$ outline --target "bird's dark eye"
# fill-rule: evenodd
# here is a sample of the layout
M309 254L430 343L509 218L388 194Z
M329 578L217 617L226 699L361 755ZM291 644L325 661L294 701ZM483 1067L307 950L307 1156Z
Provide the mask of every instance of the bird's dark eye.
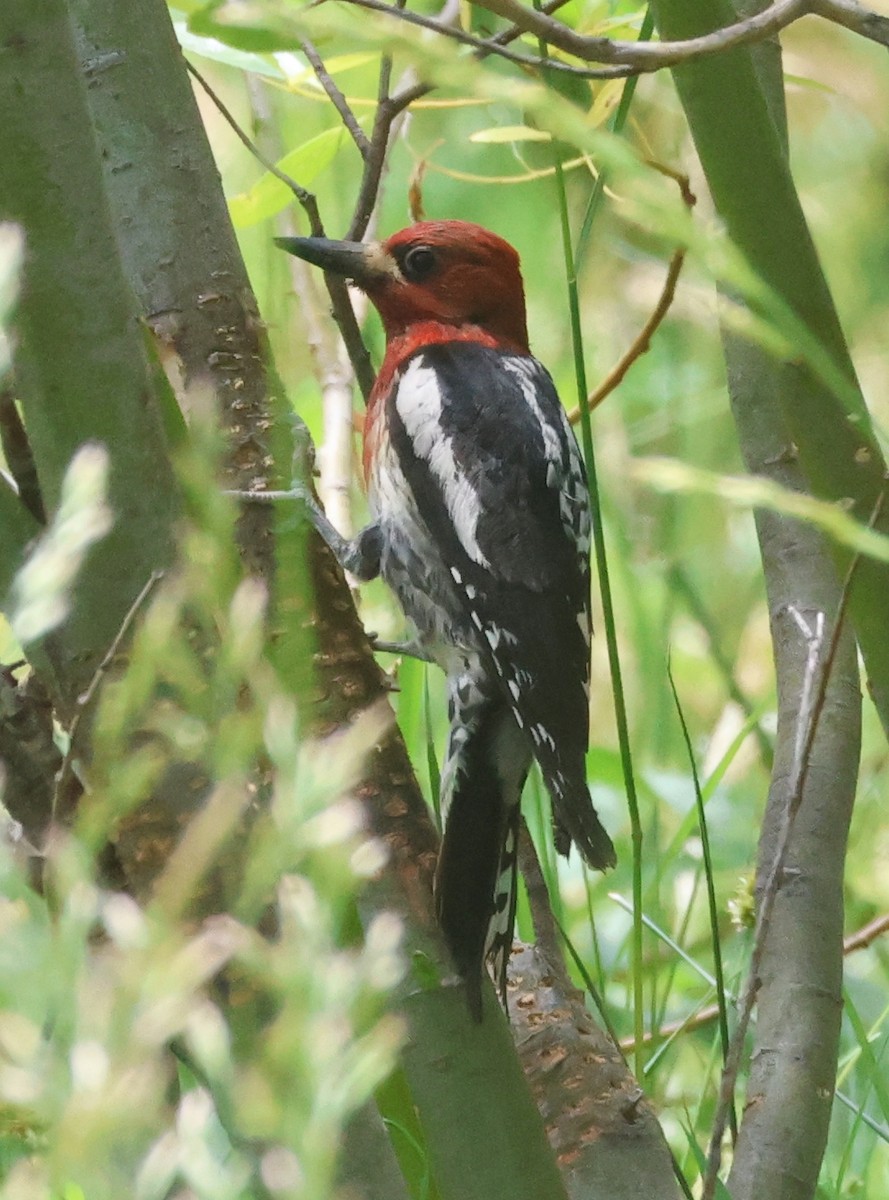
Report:
M437 258L435 252L428 246L420 245L409 248L405 254L401 264L403 273L409 282L420 282L430 276L437 264Z

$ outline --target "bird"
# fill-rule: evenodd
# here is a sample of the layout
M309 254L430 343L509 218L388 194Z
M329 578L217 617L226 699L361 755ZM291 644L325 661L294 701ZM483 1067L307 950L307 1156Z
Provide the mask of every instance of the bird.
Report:
M584 460L549 372L530 352L520 258L513 245L483 226L462 220L418 221L381 242L359 243L316 237L276 238L280 248L363 289L382 318L386 350L369 397L365 423L363 461L371 523L350 541L338 534L307 490L302 492L312 521L346 568L362 581L382 575L410 622L420 654L438 664L447 676L449 731L440 784L443 830L434 886L437 917L474 1018L482 1020L482 976L488 959L505 1007L507 962L512 945L517 889L517 848L521 793L534 758L551 798L556 849L566 856L573 843L590 867L605 870L617 862L614 847L593 806L586 781L585 760L589 731L591 513Z

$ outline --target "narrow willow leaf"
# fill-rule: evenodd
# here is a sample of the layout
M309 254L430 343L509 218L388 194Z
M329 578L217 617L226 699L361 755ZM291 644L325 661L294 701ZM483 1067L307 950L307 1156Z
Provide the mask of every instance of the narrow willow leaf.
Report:
M751 477L729 476L685 465L673 460L651 458L638 462L632 469L636 478L662 492L712 495L740 508L767 508L814 525L827 535L856 553L889 563L889 539L850 517L840 505L787 489L767 480Z
M474 132L469 139L472 143L494 144L528 141L547 142L552 141L550 133L524 125L494 127Z
M183 51L244 71L280 80L284 80L285 74L270 56L243 51L227 45L215 38L202 36L189 29L185 15L181 14L172 21L177 38Z
M228 202L233 222L237 230L246 228L274 216L295 199L290 189L270 172L266 172L247 192L232 197ZM276 164L279 170L291 177L302 186L307 186L329 166L348 137L343 127L335 127L318 134L287 154Z

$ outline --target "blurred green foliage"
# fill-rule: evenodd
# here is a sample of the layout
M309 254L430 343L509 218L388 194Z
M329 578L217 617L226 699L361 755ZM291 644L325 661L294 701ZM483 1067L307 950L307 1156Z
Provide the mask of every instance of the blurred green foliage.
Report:
M177 565L144 594L139 626L124 669L115 666L103 689L93 732L88 796L70 833L57 832L40 863L45 896L28 886L33 860L14 823L4 818L0 843L0 1195L7 1199L65 1197L161 1199L182 1189L205 1200L283 1194L322 1200L332 1194L344 1124L391 1072L402 1037L400 1021L382 1010L403 969L399 918L382 911L359 936L353 909L358 888L385 862L385 848L366 833L360 804L349 794L367 753L381 735L381 717L373 712L327 742L304 739L293 698L265 653L265 595L260 583L243 579L233 540L234 504L218 491L216 438L197 419L178 468L188 502ZM201 779L207 798L191 822L183 815L181 838L142 903L100 881L96 861L106 843L151 845L151 830L139 829L140 809L165 773L190 769L179 787L184 814L190 780ZM12 623L25 629L65 616L33 588L21 586ZM82 494L67 484L67 522L92 521L96 495ZM47 555L52 536L30 559L65 584L69 565ZM196 921L222 886L227 894L207 922ZM61 771L79 770L74 744ZM257 925L277 930L274 938L259 936Z

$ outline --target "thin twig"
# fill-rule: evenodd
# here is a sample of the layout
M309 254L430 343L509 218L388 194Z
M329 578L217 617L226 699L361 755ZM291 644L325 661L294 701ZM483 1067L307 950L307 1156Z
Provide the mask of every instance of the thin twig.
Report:
M320 471L318 490L321 501L334 526L348 537L352 531L351 492L355 379L343 341L327 318L327 307L320 296L321 282L307 263L295 256L288 256L287 262L294 292L298 299L313 368L321 390L324 431L317 458ZM280 140L272 124L268 93L256 75L249 75L247 81L260 147L268 154L279 158L281 151ZM287 208L275 218L276 232L281 236L289 237L297 233L292 208Z
M844 954L867 948L878 938L889 931L889 913L885 913L870 922L859 930L844 939Z
M647 321L627 351L586 400L586 408L590 413L621 383L634 363L649 350L652 338L666 316L674 300L676 287L686 256L686 248L678 248L674 254L659 299ZM676 182L679 186L683 201L690 211L696 203L696 198L690 189L688 177L662 164L649 160L648 165ZM572 425L580 423L583 406L578 405L567 416Z
M325 273L325 282L330 298L333 315L349 354L356 377L365 399L369 396L375 375L368 352L363 342L345 281L340 277ZM248 150L272 175L289 188L306 213L312 237L324 237L325 233L315 195L300 185L268 159L242 129L223 101L192 64L186 60L187 69L199 83L237 137Z
M381 95L377 108L368 153L352 220L347 237L351 240L360 240L364 237L376 202L390 144L394 124L408 106L431 90L426 84L416 84L407 87L394 96Z
M495 38L480 38L452 24L446 24L437 19L378 0L346 0L354 6L388 15L407 23L423 28L468 46L477 51L480 57L495 55L526 68L538 69L542 67L580 78L601 80L626 77L639 72L630 67L617 65L597 68L581 67L539 55L525 55L506 49L506 43L523 34L524 30L516 27Z
M77 735L82 718L88 709L104 677L112 665L131 629L136 617L165 572L158 570L152 572L127 611L115 636L93 675L86 690L77 699L77 710L71 722L68 734L68 745L61 765L57 774L51 810L54 821L59 814L62 789L70 777L77 741Z
M200 72L186 59L186 69L196 80L228 124L236 136L246 148L262 165L268 171L292 192L304 209L309 220L312 236L324 236L324 231L318 210L316 197L270 161L242 129L226 105Z
M370 141L360 126L346 98L326 68L324 62L313 43L308 38L301 38L300 43L301 50L312 67L316 77L341 118L343 124L352 138L362 157L366 162L370 149Z
M772 5L748 18L696 38L661 43L621 41L604 37L583 35L550 17L545 9L533 10L514 0L473 0L474 4L512 22L518 33L531 33L583 62L609 64L593 68L581 68L559 60L515 53L505 48L506 38L481 39L459 28L379 0L349 0L353 5L390 15L487 53L495 54L525 67L547 69L581 77L598 79L619 78L660 70L696 58L714 55L728 49L765 40L810 13L841 25L876 43L889 47L889 19L860 6L853 0L776 0ZM510 30L508 41L518 35Z
M678 1034L697 1030L715 1021L719 1016L719 1005L710 1004L685 1017L664 1023L655 1030L647 1030L644 1037L644 1045L660 1043ZM845 938L843 944L843 952L844 956L870 947L875 940L889 932L889 913L884 913ZM618 1044L625 1053L634 1050L635 1040L633 1036L621 1038Z
M731 1108L747 1031L760 982L760 972L773 911L785 865L795 818L802 802L811 759L812 749L826 698L827 688L843 625L851 587L861 556L856 554L846 572L827 650L821 659L824 614L814 631L803 622L799 613L793 614L804 629L808 644L806 673L798 720L797 736L787 801L774 855L762 888L747 979L738 1006L738 1019L721 1078L720 1091L708 1152L701 1200L713 1200L722 1156L722 1144L728 1113ZM883 489L876 500L868 525L872 528L882 510L885 494Z
M683 247L674 253L659 299L647 321L627 351L586 400L586 409L591 412L621 383L634 363L649 350L652 337L664 319L674 300L676 285L684 263L686 252ZM573 425L580 423L582 409L579 404L568 415L569 422Z
M507 45L523 35L523 31L516 26L512 27L486 40L491 48L488 52L494 52L493 47ZM566 5L570 0L549 0L549 2L540 6L540 12L550 15Z

